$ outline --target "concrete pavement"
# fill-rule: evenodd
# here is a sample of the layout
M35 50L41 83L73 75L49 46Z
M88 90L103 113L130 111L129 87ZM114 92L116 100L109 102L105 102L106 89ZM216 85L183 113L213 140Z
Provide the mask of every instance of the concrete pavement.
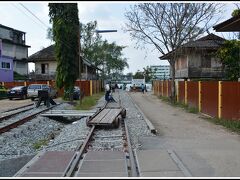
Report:
M145 94L139 93L129 93L133 100L140 108L148 119L150 120L157 130L157 136L153 137L145 137L138 139L142 145L142 150L155 150L154 154L145 152L149 157L145 158L147 163L151 162L150 158L160 158L155 166L161 167L163 162L167 167L169 163L172 164L172 162L164 160L168 155L177 165L178 169L175 168L174 171L169 174L166 168L163 172L160 168L159 172L155 169L154 174L148 173L143 176L177 176L187 175L195 177L240 177L240 137L238 134L231 132L220 125L216 125L205 120L198 114L193 114L185 112L183 109L169 105L150 93ZM162 159L160 153L165 154ZM173 151L174 157L170 156ZM173 164L169 169L173 168ZM156 155L157 152L160 156Z

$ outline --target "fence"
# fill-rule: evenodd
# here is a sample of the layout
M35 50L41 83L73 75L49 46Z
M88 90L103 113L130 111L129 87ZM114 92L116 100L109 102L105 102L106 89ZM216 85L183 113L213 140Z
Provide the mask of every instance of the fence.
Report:
M103 81L101 80L84 80L80 81L78 79L75 83L75 87L76 86L80 87L81 91L85 93L83 94L86 96L91 96L94 94L101 92L103 88ZM16 86L28 86L31 84L47 84L51 86L56 87L56 82L54 81L25 81L23 82L2 82L1 84L7 88L9 89ZM59 96L63 96L64 92L64 88L60 89L58 89L58 94Z
M228 119L236 120L240 120L240 82L216 81L177 81L176 84L176 90L177 102L179 102L187 105L190 107L197 108L199 112L209 115L213 117ZM170 97L171 93L171 81L154 81L153 86L154 94L158 96Z

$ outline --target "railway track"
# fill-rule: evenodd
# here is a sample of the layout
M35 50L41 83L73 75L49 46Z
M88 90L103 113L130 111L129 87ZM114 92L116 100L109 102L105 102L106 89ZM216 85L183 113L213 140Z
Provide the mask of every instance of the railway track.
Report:
M16 108L15 108L2 112L0 116L0 122L2 122L4 120L11 118L11 117L27 111L30 110L34 109L35 107L33 103L31 104L30 104Z
M135 177L137 176L137 172L134 158L131 145L130 142L128 131L126 123L122 119L120 122L120 127L116 129L108 129L96 128L96 126L92 126L90 131L87 136L84 142L77 147L76 150L78 153L74 160L70 163L63 175L65 177L77 177L82 174L81 169L83 166L84 162L84 158L90 151L90 153L95 152L103 152L107 153L116 152L123 152L124 156L125 156L126 164L127 169L126 169L128 177Z
M87 124L90 128L89 132L85 134L78 146L72 151L44 151L38 154L15 175L16 176L34 177L38 176L47 177L51 176L64 177L134 177L138 176L135 159L133 153L130 141L127 124L124 120L125 114L120 104L109 103L105 103L95 115L91 119L97 124L88 124L89 120L87 120ZM109 114L113 114L112 119L113 120L105 121ZM111 111L116 113L116 109L121 109L118 114L110 113L109 108L113 110ZM104 118L104 122L110 122L109 124L105 124L98 123L103 120ZM100 113L107 109L109 110L106 114ZM117 121L120 126L115 126ZM94 121L99 118L99 122ZM120 95L119 98L119 103L120 101Z
M34 109L34 107L32 107L19 111L21 112L16 112L2 117L0 122L0 134L4 133L14 128L16 128L21 125L28 121L29 121L35 117L39 114L47 111L53 108L54 107L56 107L56 105L49 108L46 108L33 113L29 115L11 120L10 118L13 116L18 115L21 113ZM59 105L61 104L56 104Z
M29 104L18 107L6 110L1 113L4 113L14 111L20 109L30 106L34 105L34 103L30 103L32 104Z

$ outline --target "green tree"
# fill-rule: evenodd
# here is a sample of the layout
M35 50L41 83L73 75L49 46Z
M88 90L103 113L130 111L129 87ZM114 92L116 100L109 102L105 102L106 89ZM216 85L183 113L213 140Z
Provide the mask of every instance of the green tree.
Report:
M101 50L100 47L102 43L102 38L99 33L96 33L97 27L97 21L91 21L86 24L80 23L81 46L82 54L83 52L83 57L87 59L95 64L95 60L99 59L102 55L99 54L101 54Z
M236 40L229 40L224 43L223 47L222 47L217 51L217 55L220 59L222 63L226 73L227 79L232 80L238 80L238 79L240 76L240 41Z
M143 79L144 78L143 71L137 70L137 71L133 76L134 79Z
M133 78L136 79L143 79L145 76L145 82L149 82L153 79L155 78L154 73L154 71L148 66L146 67L145 68L144 66L143 71L138 70L134 75Z
M171 97L172 102L175 102L176 98L175 83L175 63L177 55L175 50L181 47L181 45L189 41L194 40L207 31L216 23L219 12L223 9L222 4L212 3L138 3L130 7L130 9L126 11L125 15L127 22L125 27L125 31L130 33L131 38L136 40L138 48L145 47L149 44L153 46L160 54L164 55L172 51L173 56L166 60L168 60L171 67Z
M85 24L81 23L79 24L80 32L81 51L83 58L88 60L94 64L96 66L104 70L101 74L102 78L105 78L114 74L117 75L117 74L121 74L125 67L129 67L126 58L123 58L123 54L122 52L125 47L123 46L118 46L115 42L111 43L110 43L106 40L102 40L102 36L98 33L96 33L97 27L97 21L92 21ZM53 38L53 31L52 29L48 29L47 38L52 40Z
M115 76L119 75L123 71L125 67L128 67L127 59L123 58L123 54L122 52L125 47L123 46L118 46L115 42L111 43L110 43L106 40L102 40L102 36L99 35L99 33L96 33L97 27L97 21L92 21L94 22L89 22L86 24L80 23L81 42L81 46L83 55L83 57L87 59L93 63L96 66L103 69L103 71L101 75L103 78L114 75Z
M148 65L146 68L142 68L144 69L145 79L146 82L149 82L155 78L154 71L155 70L152 70Z
M57 65L56 84L58 88L64 87L66 91L72 92L74 85L75 81L79 75L79 66L82 66L79 63L79 23L77 3L48 3L49 9L50 23L52 23L52 36L55 43L55 48L54 46L56 61L57 59Z
M97 65L102 67L103 70L102 75L103 78L109 77L114 73L119 73L123 71L125 67L129 67L126 58L123 58L123 55L122 50L126 47L122 46L119 46L114 42L110 44L106 41L106 40L102 42L99 48L101 52L98 57L101 57L97 59L95 59Z
M232 17L240 16L240 9L236 9L232 12L231 16L232 14Z
M123 55L122 50L126 47L122 46L119 46L114 42L110 44L107 43L106 50L104 51L108 52L106 54L107 58L106 59L107 73L108 75L112 73L117 73L115 72L123 71L125 67L128 67L127 59L122 57Z

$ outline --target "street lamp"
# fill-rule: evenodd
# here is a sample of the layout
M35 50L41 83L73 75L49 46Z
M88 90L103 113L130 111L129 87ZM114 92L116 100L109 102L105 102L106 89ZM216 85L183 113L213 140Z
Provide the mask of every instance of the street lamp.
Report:
M106 33L113 32L117 32L117 30L95 30L96 33Z
M80 35L79 40L80 41L79 44L80 42L79 47L79 79L81 79L81 72L80 63L82 59L80 58L83 57L83 53L81 53L81 33L79 30L79 37ZM117 32L117 30L95 30L94 32L98 33L96 34L102 33L106 33ZM104 67L104 64L103 65Z
M106 33L117 32L117 30L95 30L95 32L99 34L100 33ZM103 67L103 73L105 73L104 68L105 68L104 64L105 66L105 60L104 58ZM105 76L104 74L103 78L104 76ZM104 79L105 79L106 78L104 78Z

